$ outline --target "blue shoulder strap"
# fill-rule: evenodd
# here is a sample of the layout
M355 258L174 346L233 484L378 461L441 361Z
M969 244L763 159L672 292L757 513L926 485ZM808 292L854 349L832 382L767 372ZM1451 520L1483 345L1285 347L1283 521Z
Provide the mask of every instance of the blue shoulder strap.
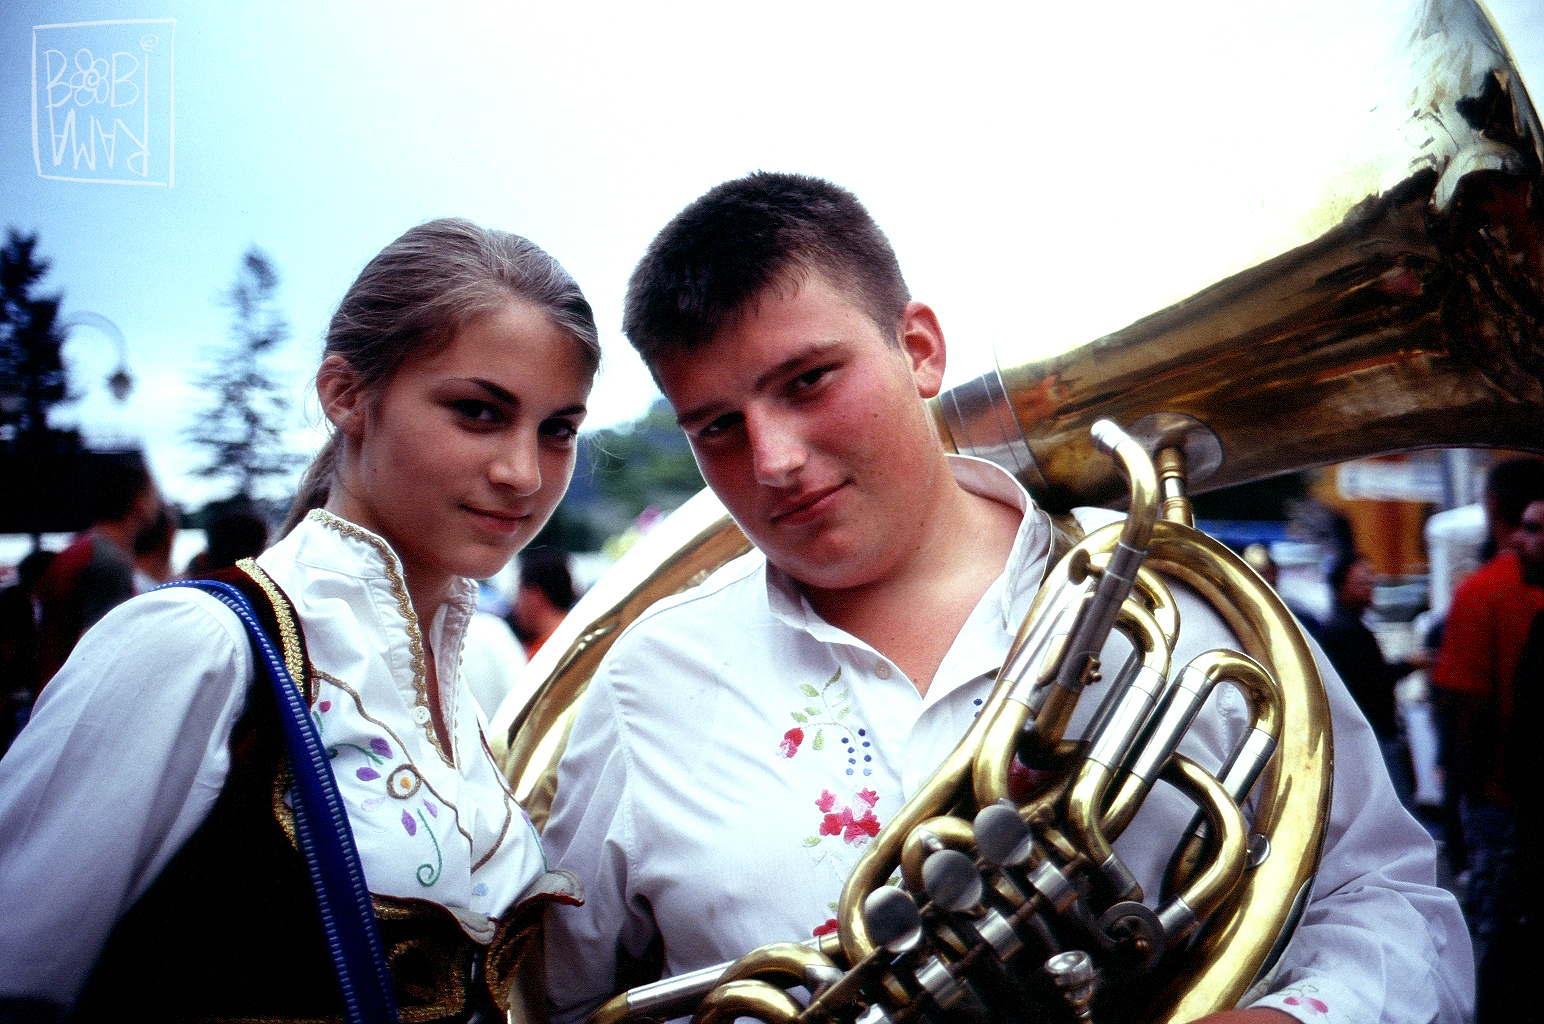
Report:
M294 783L292 793L296 843L307 860L326 937L337 973L348 1020L360 1024L394 1024L398 1019L390 974L383 951L376 919L350 826L328 758L303 695L245 595L231 585L208 579L170 582L164 586L193 586L208 592L235 612L249 633L262 670L278 702Z

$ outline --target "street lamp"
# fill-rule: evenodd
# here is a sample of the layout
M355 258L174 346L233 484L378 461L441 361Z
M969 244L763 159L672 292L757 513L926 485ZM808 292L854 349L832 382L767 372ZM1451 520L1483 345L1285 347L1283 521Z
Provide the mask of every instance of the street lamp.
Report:
M119 358L119 364L106 380L109 391L120 404L133 390L134 380L128 365L126 339L117 325L102 315L88 311L78 311L61 317L58 324L66 333L77 326L92 326L115 342Z

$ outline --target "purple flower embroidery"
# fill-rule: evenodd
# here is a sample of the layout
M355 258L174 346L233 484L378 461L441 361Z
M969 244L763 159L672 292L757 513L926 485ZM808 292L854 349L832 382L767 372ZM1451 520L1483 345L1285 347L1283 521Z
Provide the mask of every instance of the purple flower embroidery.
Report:
M377 737L370 740L370 749L382 757L390 756L391 752L391 748L388 742L381 738Z
M356 770L355 775L362 781L371 781L380 778L380 774L375 770L367 765Z
M437 817L438 812L437 807L433 802L425 800L424 805L425 809L429 812L431 816Z
M410 836L416 836L418 825L409 812L404 811L401 818L403 826Z

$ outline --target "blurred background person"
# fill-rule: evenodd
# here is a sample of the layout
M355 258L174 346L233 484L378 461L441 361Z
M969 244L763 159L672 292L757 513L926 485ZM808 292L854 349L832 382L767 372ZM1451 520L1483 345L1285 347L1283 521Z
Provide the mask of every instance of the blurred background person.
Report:
M1446 723L1444 766L1447 784L1457 795L1468 870L1466 909L1474 936L1476 963L1484 962L1502 909L1497 891L1514 843L1514 820L1505 784L1505 755L1512 734L1513 682L1529 630L1544 608L1544 582L1540 573L1541 545L1528 543L1529 533L1523 529L1524 513L1544 499L1544 460L1518 456L1495 464L1487 478L1484 503L1493 556L1458 584L1445 623L1430 680L1441 695Z
M1413 809L1414 780L1409 751L1398 710L1395 688L1400 679L1425 666L1425 658L1389 662L1364 618L1373 604L1375 576L1371 563L1359 553L1350 550L1333 557L1326 571L1326 583L1332 598L1331 610L1315 633L1317 638L1373 729L1398 796L1405 807Z
M39 691L59 669L85 631L112 608L136 594L134 554L136 538L152 526L163 504L152 476L142 456L137 454L99 461L90 486L90 525L53 559L39 586Z
M26 555L17 566L17 581L0 591L0 681L0 755L4 752L27 719L36 694L36 682L39 676L39 583L56 553L39 548Z
M1541 924L1544 859L1544 796L1539 793L1539 779L1544 776L1544 748L1538 740L1540 724L1544 724L1544 614L1535 614L1512 677L1510 713L1502 742L1500 790L1511 820L1512 842L1502 856L1497 873L1492 928L1484 957L1478 963L1476 1024L1500 1020L1514 999L1518 979L1544 955L1544 929ZM1513 539L1525 584L1544 587L1544 499L1528 504Z
M139 534L134 540L134 572L136 592L143 593L176 577L176 570L172 564L173 548L179 525L179 518L175 509L169 504L163 501L157 516L150 526Z
M523 645L528 659L532 658L562 621L575 602L576 596L567 552L557 549L545 548L525 553L521 559L520 580L509 618L510 626Z
M244 558L255 557L266 548L269 532L269 523L259 510L249 502L237 499L211 510L205 525L206 549L194 557L187 569L187 576L198 576L217 570L231 567Z

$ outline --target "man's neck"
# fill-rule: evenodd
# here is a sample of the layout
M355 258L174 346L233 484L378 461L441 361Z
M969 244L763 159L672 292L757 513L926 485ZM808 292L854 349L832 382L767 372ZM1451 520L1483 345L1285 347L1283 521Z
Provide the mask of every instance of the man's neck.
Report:
M119 522L102 522L93 525L90 532L95 536L107 541L120 551L125 557L132 560L135 536L135 532L129 525Z
M823 619L863 640L903 670L921 695L926 693L940 664L983 594L1002 571L1023 516L1019 510L992 499L966 491L950 475L948 495L929 506L934 510L922 546L882 580L860 587L834 591L803 589L813 608Z

